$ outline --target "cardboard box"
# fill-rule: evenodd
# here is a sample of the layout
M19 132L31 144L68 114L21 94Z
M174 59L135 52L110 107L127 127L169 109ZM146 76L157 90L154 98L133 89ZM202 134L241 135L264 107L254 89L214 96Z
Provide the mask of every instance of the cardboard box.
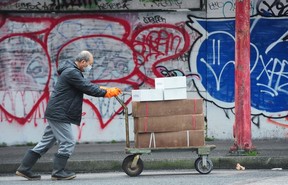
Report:
M162 101L163 99L163 90L161 89L142 89L140 90L132 90L132 101Z
M138 148L173 148L197 146L204 146L205 144L205 139L204 130L188 130L186 131L173 132L153 133L136 133L135 136L135 147Z
M164 100L172 100L187 99L187 89L186 87L184 88L176 88L166 89L162 90L165 92L163 92L164 96Z
M176 115L157 117L135 117L134 120L134 133L161 132L171 132L187 130L204 130L204 115L202 114L189 114L185 115Z
M162 89L179 88L185 88L187 87L186 76L178 76L174 77L167 77L159 78L155 78L155 89Z
M132 102L132 116L135 117L142 117L163 116L177 115L194 114L202 114L203 112L203 99L187 99L183 100L174 100L164 101L144 102Z

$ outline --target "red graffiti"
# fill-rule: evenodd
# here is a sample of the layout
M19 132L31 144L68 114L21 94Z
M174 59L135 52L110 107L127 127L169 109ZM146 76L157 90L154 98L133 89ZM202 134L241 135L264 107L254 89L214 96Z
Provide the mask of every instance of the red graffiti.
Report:
M158 24L156 25L151 25L142 27L138 29L133 33L132 40L135 51L142 59L141 63L138 65L145 65L145 63L150 63L151 68L156 77L160 77L163 75L159 72L156 67L159 63L167 61L178 57L182 55L187 52L190 47L190 38L188 32L184 28L169 24ZM153 86L154 82L152 78L148 78L147 82ZM146 79L148 77L144 75Z
M78 138L76 139L81 140L83 127L87 124L83 123L79 126L78 127Z
M272 118L268 118L267 121L267 122L275 125L278 126L286 128L288 128L288 124L286 124L280 123L276 121L271 119ZM287 122L288 117L284 118L286 119Z
M179 57L189 50L190 44L190 36L184 27L168 24L157 24L146 26L136 28L132 31L132 24L127 20L116 17L103 15L73 15L65 16L55 15L55 17L26 16L22 16L1 15L0 20L0 44L0 49L1 55L0 64L12 69L0 75L0 90L10 93L13 92L23 92L21 101L19 101L18 95L12 96L3 95L0 101L0 118L1 122L6 121L10 123L15 122L24 125L34 120L34 125L37 126L37 120L44 119L44 113L54 81L57 80L56 69L60 61L64 58L74 57L79 45L85 45L93 51L95 51L97 68L91 80L94 83L102 83L121 86L124 89L130 87L137 89L144 83L154 87L153 77L144 70L151 71L156 78L163 75L156 69L157 65ZM114 110L114 114L107 120L103 120L98 108L90 100L84 99L84 106L89 106L98 119L101 128L104 129L123 109L120 105ZM38 96L33 96L33 106L29 105L31 97L24 93L30 91L34 91L39 92ZM79 128L78 140L80 139L85 122ZM22 106L25 113L19 114L17 107ZM5 80L8 76L18 76L13 80ZM127 106L131 101L131 97L124 100ZM24 65L17 66L21 61ZM15 45L14 49L9 47ZM108 49L107 46L113 46Z

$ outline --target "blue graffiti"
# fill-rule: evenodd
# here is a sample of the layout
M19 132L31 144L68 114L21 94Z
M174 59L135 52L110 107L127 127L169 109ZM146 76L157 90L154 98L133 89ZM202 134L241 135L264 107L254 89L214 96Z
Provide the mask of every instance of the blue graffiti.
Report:
M265 18L255 17L251 19L250 32L250 43L251 51L250 55L251 97L251 106L257 110L264 111L272 113L286 111L288 110L288 18ZM196 62L195 67L201 78L201 84L209 94L213 102L234 103L234 95L235 91L234 87L235 51L235 19L211 20L195 18L190 16L190 22L186 23L192 28L200 32L205 37L198 40L198 46L191 49L198 49L198 54L195 59Z

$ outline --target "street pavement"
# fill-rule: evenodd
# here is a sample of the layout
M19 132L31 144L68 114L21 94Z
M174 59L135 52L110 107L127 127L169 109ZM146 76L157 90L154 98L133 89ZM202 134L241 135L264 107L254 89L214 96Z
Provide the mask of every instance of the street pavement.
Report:
M247 169L270 169L281 170L288 169L288 139L276 139L252 140L252 143L255 148L255 152L244 155L241 153L230 153L230 147L233 146L233 139L229 140L221 140L207 141L205 145L214 145L217 147L210 152L208 157L212 160L214 169L235 169L237 162ZM119 142L117 143L83 143L77 144L74 152L68 162L67 168L78 173L86 173L105 172L122 171L121 165L125 157L129 155L125 151L125 142ZM184 150L178 149L176 150L169 150L153 151L148 154L142 154L140 158L141 158L144 164L144 170L160 170L183 169L194 169L194 162L198 157L196 150ZM14 174L21 161L22 158L27 150L33 147L29 146L9 146L7 147L0 147L0 174ZM57 144L43 156L39 160L32 170L39 173L51 173L52 168L53 156L57 151ZM133 147L133 142L130 146Z

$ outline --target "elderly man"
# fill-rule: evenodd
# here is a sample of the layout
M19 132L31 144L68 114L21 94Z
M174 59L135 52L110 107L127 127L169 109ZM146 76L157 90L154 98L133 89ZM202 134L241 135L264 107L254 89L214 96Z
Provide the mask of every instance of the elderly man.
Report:
M88 72L91 70L93 63L93 55L87 51L81 51L77 56L75 61L67 61L62 63L58 70L59 78L49 100L45 113L45 117L48 122L41 140L34 148L27 151L19 167L16 172L16 175L24 177L30 180L40 180L41 176L32 172L31 169L38 159L43 155L58 141L59 145L58 152L55 154L53 162L52 180L68 180L76 177L76 173L65 170L65 168L67 161L73 152L75 147L75 140L72 132L72 128L71 124L80 125L82 112L83 95L85 94L97 97L105 97L110 98L118 95L122 93L120 89L113 87L114 88L101 87L91 82L83 76L82 72Z

